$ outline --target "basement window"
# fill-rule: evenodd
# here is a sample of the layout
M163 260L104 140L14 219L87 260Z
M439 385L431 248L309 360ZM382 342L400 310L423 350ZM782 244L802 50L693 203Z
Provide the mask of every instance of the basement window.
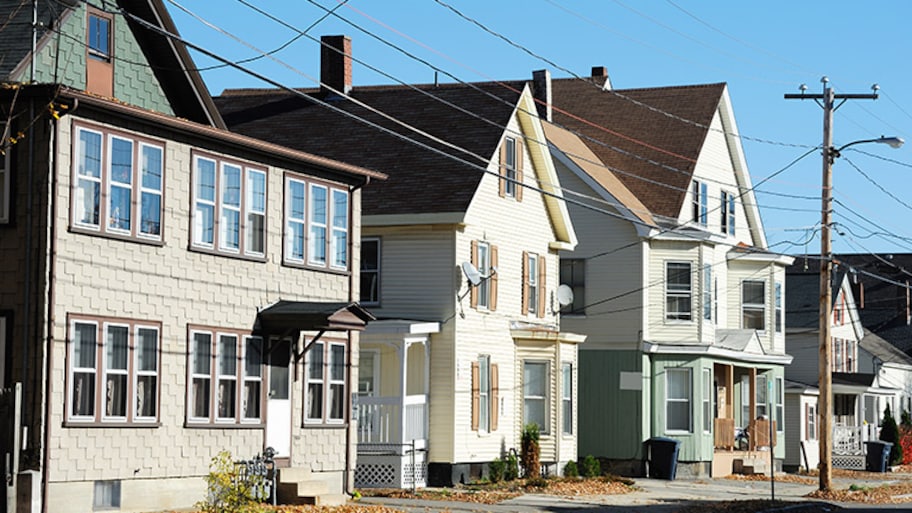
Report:
M120 509L121 503L121 480L110 480L106 481L94 481L94 490L93 511L100 511Z

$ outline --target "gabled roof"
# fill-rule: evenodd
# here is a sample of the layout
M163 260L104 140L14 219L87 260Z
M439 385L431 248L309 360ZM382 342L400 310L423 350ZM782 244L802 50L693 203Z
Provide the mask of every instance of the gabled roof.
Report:
M176 116L221 128L225 127L204 82L186 48L183 44L147 28L128 16L118 18L125 19L170 103ZM0 81L27 81L29 77L20 75L27 73L31 54L32 18L31 3L18 0L0 0L0 13L9 13L7 20L0 15L0 72ZM66 7L67 2L59 1L38 2L39 37L38 48L51 43L58 35L54 31L66 17L71 15L83 3L71 0L72 7ZM118 6L133 15L172 34L178 34L177 29L161 0L117 0ZM117 58L115 53L114 60L116 66Z
M912 366L912 357L901 351L886 340L880 337L866 328L864 331L865 335L859 343L860 347L884 363L894 363Z
M819 267L805 269L805 259L797 256L794 263L786 269L786 327L790 329L819 329L820 295L820 280ZM835 268L832 276L831 299L834 304L837 300L839 292L843 285L847 286L845 272Z
M298 94L276 89L251 89L227 90L214 100L231 130L380 171L389 175L388 180L363 189L362 208L364 216L383 214L421 214L466 212L484 174L481 170L405 141L402 136L415 140L485 168L497 149L504 131L526 86L523 82L500 83L421 85L403 86L354 87L348 95L392 117L466 150L475 156L460 152L437 143L344 98L329 98L328 102L338 109L381 126L400 137L387 133L313 102L311 98L324 99L318 89L301 89ZM444 103L460 106L464 112Z
M552 81L554 113L554 123L582 134L584 142L601 162L613 169L618 179L655 215L677 218L679 214L710 124L720 105L725 89L725 83L671 87L663 87L609 91L597 87L590 81L575 79L558 79ZM605 143L599 144L591 139Z

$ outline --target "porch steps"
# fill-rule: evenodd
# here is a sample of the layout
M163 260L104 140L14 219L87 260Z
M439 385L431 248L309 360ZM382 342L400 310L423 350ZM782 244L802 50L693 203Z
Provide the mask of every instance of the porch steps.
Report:
M348 495L329 493L329 487L326 481L314 477L309 469L297 467L280 468L277 483L277 498L279 504L294 505L337 506L347 504Z
M733 460L733 473L745 475L766 474L769 472L769 466L768 455L765 460L763 457L755 457L737 458Z

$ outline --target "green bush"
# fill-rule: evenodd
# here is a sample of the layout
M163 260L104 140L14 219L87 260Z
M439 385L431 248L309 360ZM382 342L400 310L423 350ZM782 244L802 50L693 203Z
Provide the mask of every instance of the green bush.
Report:
M592 478L597 477L601 475L601 466L598 460L590 454L585 457L582 462L581 467L581 472L582 476L588 478Z
M888 461L890 465L897 465L902 463L903 459L903 453L899 438L899 431L895 420L891 413L889 405L884 410L884 416L881 427L880 440L892 443L891 453Z
M573 478L579 477L579 472L577 464L575 461L571 460L572 461L568 461L563 470L564 477L568 477Z
M506 468L507 462L498 457L489 463L489 478L492 483L497 483L503 481L505 477L506 472Z
M912 416L908 410L903 409L901 413L901 420L900 425L905 426L912 426Z
M257 478L242 479L242 474L240 468L232 459L230 452L222 451L211 460L209 467L209 473L205 478L207 485L207 498L196 505L203 513L248 513L256 510L258 504L254 498L254 489L262 483L257 483Z
M535 423L531 423L524 426L521 436L521 459L525 478L535 479L541 476L539 437L540 438L539 426Z
M511 451L511 452L507 454L505 462L506 463L504 476L505 480L510 481L515 480L519 478L519 462L517 457L515 451Z

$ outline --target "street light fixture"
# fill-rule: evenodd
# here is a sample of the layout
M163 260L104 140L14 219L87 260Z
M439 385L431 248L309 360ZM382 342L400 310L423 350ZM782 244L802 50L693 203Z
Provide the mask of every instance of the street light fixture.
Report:
M824 109L823 139L823 161L821 225L819 329L818 366L818 377L819 399L818 409L819 447L819 490L828 491L832 489L833 412L832 379L832 347L831 343L832 297L831 279L832 269L831 228L832 200L832 165L845 149L854 145L866 143L877 143L886 144L894 148L901 147L905 140L898 137L884 137L854 141L836 148L832 144L832 124L834 111L849 99L878 99L877 85L872 87L873 93L867 94L836 94L826 76L820 80L824 85L823 94L806 94L806 86L801 87L801 94L786 94L785 99L813 99ZM841 102L835 105L838 98Z

